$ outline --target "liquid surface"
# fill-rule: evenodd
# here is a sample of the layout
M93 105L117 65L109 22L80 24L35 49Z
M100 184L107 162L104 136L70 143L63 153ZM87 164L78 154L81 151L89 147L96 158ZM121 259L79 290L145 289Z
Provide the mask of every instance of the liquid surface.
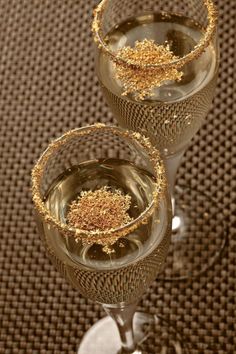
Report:
M49 256L55 265L67 280L84 295L94 300L105 303L112 303L128 301L142 293L162 268L168 248L170 235L170 212L164 195L160 205L155 211L147 224L141 226L128 236L121 238L112 246L113 252L109 254L103 251L101 245L84 245L80 242L76 242L73 237L67 237L62 235L56 230L45 223L39 221L39 229L42 235ZM146 171L139 169L125 160L108 159L100 161L94 161L74 166L57 179L50 189L46 198L46 204L51 213L65 223L69 204L77 197L82 190L94 190L108 185L111 189L119 189L131 196L132 200L129 212L131 216L135 218L151 203L154 184L153 176Z
M144 101L137 101L132 93L122 97L122 83L116 77L114 64L102 51L98 51L97 66L97 73L109 106L118 120L121 126L147 133L154 143L167 154L172 154L181 149L192 137L200 127L210 107L214 92L216 81L218 64L217 55L213 44L210 44L198 59L194 60L187 64L181 69L184 73L180 82L170 81L157 88L153 89L151 95L146 97ZM198 24L187 18L175 15L147 14L135 18L131 18L120 24L107 35L107 40L112 50L116 51L125 46L134 46L135 40L152 39L158 44L168 44L175 55L182 57L192 51L202 36L202 30Z
M62 222L67 223L66 217L70 203L77 198L81 191L98 189L104 186L109 186L112 190L119 189L124 193L130 195L132 199L131 206L128 212L130 216L134 219L140 215L152 202L152 195L154 188L154 180L152 175L145 171L137 168L133 165L124 161L115 159L82 164L74 167L61 176L50 190L47 199L47 206L52 214ZM53 234L49 232L48 241L55 250L60 252L59 248L62 247L66 255L73 261L98 269L108 269L125 265L133 260L142 256L161 241L162 233L161 235L162 225L161 220L165 219L162 209L156 211L155 234L151 222L141 227L136 231L124 238L118 240L111 248L112 252L108 254L104 252L102 245L83 245L81 241L77 243L72 237L57 237L56 242Z

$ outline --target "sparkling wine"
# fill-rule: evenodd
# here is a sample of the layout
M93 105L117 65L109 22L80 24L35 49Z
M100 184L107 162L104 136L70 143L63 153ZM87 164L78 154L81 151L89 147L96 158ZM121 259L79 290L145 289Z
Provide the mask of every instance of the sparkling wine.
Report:
M210 107L216 86L218 63L217 52L212 42L200 57L187 64L182 68L183 74L181 81L168 81L160 87L153 89L150 95L143 100L137 100L132 92L126 96L122 96L123 91L122 82L117 79L115 64L99 49L96 64L98 77L108 104L121 126L143 133L147 133L155 145L167 155L175 154L185 146L199 129ZM145 14L135 18L131 18L120 24L107 34L106 39L108 44L114 52L126 46L133 46L137 40L152 39L158 44L169 44L171 50L177 57L182 57L192 51L204 33L199 24L188 18L172 14Z
M147 224L141 226L132 233L120 239L110 246L111 252L105 252L102 245L94 244L84 244L80 241L76 242L74 238L60 234L57 230L38 219L41 234L50 258L59 270L68 281L86 297L104 303L115 303L127 301L138 298L150 284L162 268L169 243L169 219L170 215L166 215L165 198L155 210ZM80 195L81 191L96 190L107 185L112 191L119 189L122 193L131 195L131 205L128 213L134 220L151 204L154 187L154 178L149 172L138 168L126 160L108 159L96 161L90 161L71 168L61 175L51 186L45 198L46 205L52 215L66 224L69 205Z

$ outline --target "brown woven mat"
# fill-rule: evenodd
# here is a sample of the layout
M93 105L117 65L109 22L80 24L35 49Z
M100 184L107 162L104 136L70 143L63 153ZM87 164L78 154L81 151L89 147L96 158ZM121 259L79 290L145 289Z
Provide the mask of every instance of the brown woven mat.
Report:
M74 353L85 331L104 314L99 306L83 298L64 281L46 258L37 233L33 217L30 190L30 171L36 159L52 138L69 129L97 121L114 122L103 100L94 72L92 40L90 34L91 13L95 0L0 0L0 118L1 122L0 183L0 248L0 353L9 354L18 353ZM207 190L224 205L230 230L229 244L221 260L205 274L192 282L156 282L144 297L140 305L143 310L156 313L157 309L166 318L172 321L186 337L191 346L191 353L218 354L236 353L236 240L235 232L236 212L236 42L236 0L218 0L221 17L219 30L222 60L219 83L213 109L204 126L194 140L184 159L179 176L182 181L191 181Z

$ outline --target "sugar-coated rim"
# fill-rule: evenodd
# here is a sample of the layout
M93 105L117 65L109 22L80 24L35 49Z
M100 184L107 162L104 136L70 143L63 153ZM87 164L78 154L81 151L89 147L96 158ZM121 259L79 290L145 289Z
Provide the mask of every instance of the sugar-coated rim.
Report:
M64 235L72 235L76 238L74 239L87 240L89 235L89 240L95 240L101 243L110 239L117 239L133 231L139 226L146 223L149 217L150 217L160 201L161 197L165 190L166 186L166 180L164 164L157 149L152 146L148 138L145 137L138 133L124 130L114 126L108 126L98 123L93 125L75 129L68 132L52 142L41 156L35 165L32 171L32 192L34 205L45 222L50 224L59 230ZM97 230L91 231L75 228L59 221L56 217L52 216L50 212L45 205L44 196L41 196L40 187L41 178L48 160L58 149L60 147L67 143L71 138L93 134L94 130L109 131L116 135L121 136L137 143L143 148L149 157L155 172L155 187L152 201L149 205L136 219L121 227L113 229L102 231Z
M115 52L109 49L109 47L104 40L104 36L101 29L102 17L104 11L109 0L102 0L94 10L94 16L92 24L92 30L94 37L94 39L100 49L110 56L111 60L121 65L125 65L140 68L149 68L164 69L172 67L179 68L200 56L206 47L208 46L215 34L217 25L218 15L217 9L212 0L203 0L208 12L208 24L206 28L203 36L199 42L190 53L178 59L174 59L174 60L167 63L159 64L152 64L132 63L127 61Z

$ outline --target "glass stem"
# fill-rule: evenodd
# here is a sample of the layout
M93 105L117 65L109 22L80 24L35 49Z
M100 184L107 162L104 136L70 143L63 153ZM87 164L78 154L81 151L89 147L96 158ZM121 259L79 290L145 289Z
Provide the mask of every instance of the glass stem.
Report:
M166 169L167 177L169 188L171 199L172 204L172 208L173 218L175 215L175 202L174 191L175 187L176 179L177 172L181 162L183 156L186 150L186 148L184 148L184 149L175 154L167 156L164 156L165 160Z
M123 305L103 305L103 307L105 311L115 322L117 326L119 333L121 341L121 350L118 354L130 354L135 353L136 345L134 340L133 325L133 317L136 309L137 303L131 303L133 304Z

